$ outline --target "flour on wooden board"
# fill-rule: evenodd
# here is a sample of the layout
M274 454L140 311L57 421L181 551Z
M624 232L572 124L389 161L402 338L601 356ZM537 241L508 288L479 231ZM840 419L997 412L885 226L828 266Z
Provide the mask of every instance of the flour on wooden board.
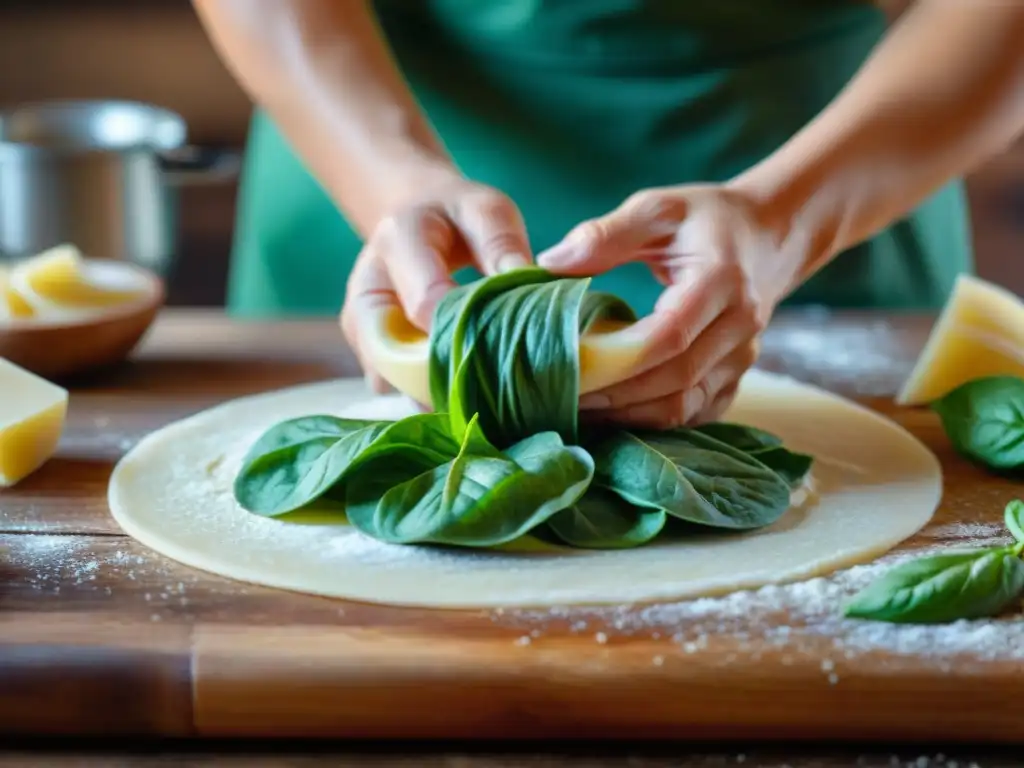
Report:
M947 625L904 626L843 619L839 608L849 595L886 571L893 563L936 550L931 545L913 552L839 572L830 577L736 593L727 596L640 607L589 608L569 606L540 609L497 609L486 613L494 623L507 628L514 645L541 647L547 638L564 634L591 636L597 645L637 637L658 643L652 651L652 665L671 663L673 654L695 655L706 651L710 639L723 633L739 640L738 653L744 657L770 651L783 654L782 664L809 653L819 655L823 678L840 685L844 668L863 654L881 652L951 664L959 658L1024 661L1024 620L1018 617L995 620L962 621ZM201 572L183 567L156 554L134 554L122 548L97 553L82 536L24 535L5 563L11 575L13 587L26 589L34 602L50 598L71 600L76 595L117 595L121 607L129 606L124 591L134 592L141 610L152 611L151 620L159 621L168 610L189 612L195 604L188 594L207 579ZM964 536L956 546L967 548L996 546L1009 542L1004 528L974 524L975 537ZM246 594L246 584L229 584L231 595ZM157 585L142 591L134 585L140 582ZM371 553L380 543L364 538ZM308 545L315 546L314 533L306 531ZM829 647L821 651L821 640Z

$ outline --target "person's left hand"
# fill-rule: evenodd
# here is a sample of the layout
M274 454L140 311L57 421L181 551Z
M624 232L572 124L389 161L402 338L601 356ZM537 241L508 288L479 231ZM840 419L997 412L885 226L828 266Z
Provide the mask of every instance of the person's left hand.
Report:
M778 303L796 283L805 262L806 243L793 235L785 218L744 194L722 185L649 189L636 194L611 213L583 223L572 230L562 242L538 256L539 265L561 275L594 275L631 261L645 262L665 288L652 314L633 326L645 349L633 377L582 398L579 405L587 418L641 427L665 428L717 420L735 397L740 377L757 361L758 339Z

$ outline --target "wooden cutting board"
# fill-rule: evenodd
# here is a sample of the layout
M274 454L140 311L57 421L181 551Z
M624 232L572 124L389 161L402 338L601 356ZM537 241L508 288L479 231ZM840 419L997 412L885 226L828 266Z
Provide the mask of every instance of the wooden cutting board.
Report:
M114 461L140 437L159 426L235 396L355 372L331 322L238 325L217 315L169 311L163 316L134 363L73 387L69 422L59 455L23 485L0 493L0 733L404 737L499 737L858 739L1024 742L1024 713L1011 702L1024 690L1024 622L1019 617L958 627L907 628L838 619L839 602L854 576L674 605L589 610L444 612L355 604L254 587L195 571L150 552L121 534L105 507L106 484ZM765 339L762 365L855 398L893 418L933 448L945 467L945 498L935 520L903 549L966 544L998 535L1002 508L1024 488L971 467L953 454L935 418L925 410L895 410L890 399L912 363L930 325L929 318L800 314L781 317Z

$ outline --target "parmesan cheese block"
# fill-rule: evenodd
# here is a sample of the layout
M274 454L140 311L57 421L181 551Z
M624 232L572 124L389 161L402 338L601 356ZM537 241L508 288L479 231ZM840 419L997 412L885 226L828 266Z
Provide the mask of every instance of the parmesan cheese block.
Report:
M1024 378L1024 302L1010 291L972 276L960 275L951 295L939 317L919 358L895 400L899 405L921 405L935 401L967 381L998 375L1012 375Z
M12 486L36 470L54 454L64 427L68 400L68 391L23 369L0 357L0 487Z
M420 403L430 404L429 375L429 337L406 318L400 306L396 302L381 305L371 310L366 322L361 325L360 348L374 369L396 390ZM634 324L608 321L594 323L579 340L580 394L598 391L631 376L644 350L643 338L633 330Z

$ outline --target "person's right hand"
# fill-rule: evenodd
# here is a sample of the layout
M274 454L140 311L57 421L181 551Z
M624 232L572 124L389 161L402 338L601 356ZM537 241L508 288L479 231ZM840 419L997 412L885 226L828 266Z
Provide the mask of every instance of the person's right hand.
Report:
M492 188L460 178L449 181L418 197L381 220L367 239L350 274L340 320L342 331L357 356L371 387L379 393L389 389L360 350L360 321L369 314L364 310L386 303L398 302L411 322L425 332L429 332L434 309L445 293L455 286L451 273L466 266L474 266L485 275L492 275L528 265L532 259L522 217L514 203L504 194Z

